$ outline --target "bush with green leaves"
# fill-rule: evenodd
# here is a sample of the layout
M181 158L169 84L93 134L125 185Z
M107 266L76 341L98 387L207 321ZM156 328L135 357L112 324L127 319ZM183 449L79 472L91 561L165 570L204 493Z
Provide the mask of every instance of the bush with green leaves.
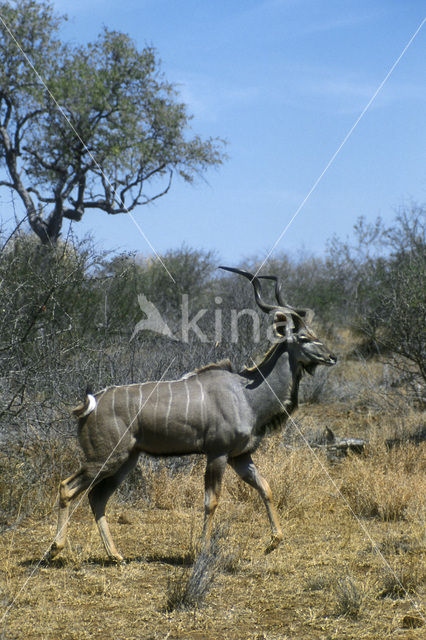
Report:
M0 2L0 120L0 162L6 174L0 185L15 191L22 203L32 230L43 243L55 244L60 236L64 219L80 221L87 210L96 209L109 214L124 214L167 194L175 174L189 182L212 166L219 166L225 158L222 140L193 135L189 124L191 117L173 85L164 78L155 48L148 46L140 50L128 35L105 28L95 41L85 45L71 45L60 40L59 29L64 17L56 14L51 1L18 0Z

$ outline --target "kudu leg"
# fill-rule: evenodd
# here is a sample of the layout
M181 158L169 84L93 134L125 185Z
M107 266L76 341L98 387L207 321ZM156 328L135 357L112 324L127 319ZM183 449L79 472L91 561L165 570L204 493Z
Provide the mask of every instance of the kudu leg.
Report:
M69 518L69 511L70 503L89 486L92 479L87 473L84 467L60 483L59 494L59 509L57 529L56 535L48 554L48 560L52 559L58 555L65 545Z
M277 513L272 500L272 492L266 479L261 476L256 467L249 453L235 458L229 459L229 463L239 476L247 483L258 491L265 505L271 528L271 541L265 550L265 553L269 553L275 549L283 539L283 534L279 522Z
M213 457L208 456L205 474L205 499L204 522L201 543L202 550L207 550L210 542L213 517L217 507L221 490L223 476L226 468L227 460L227 455Z
M99 530L100 535L106 551L109 557L117 562L123 562L123 558L117 549L112 538L105 515L106 504L111 496L128 474L135 466L139 456L139 452L133 452L122 466L114 474L103 479L91 489L88 495L89 502Z

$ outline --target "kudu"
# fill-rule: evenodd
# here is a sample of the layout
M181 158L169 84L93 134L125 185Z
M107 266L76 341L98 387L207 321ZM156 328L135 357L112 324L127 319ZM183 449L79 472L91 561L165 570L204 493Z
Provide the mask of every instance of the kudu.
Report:
M277 547L283 536L268 483L259 473L250 457L271 425L282 424L297 406L299 381L304 370L312 373L317 365L333 365L337 360L307 326L313 314L310 310L293 308L283 301L277 279L273 276L262 276L275 280L276 305L269 305L262 300L260 279L248 272L232 268L220 267L248 278L252 283L257 304L262 311L272 314L277 340L258 365L234 373L229 360L209 365L173 381L148 382L107 388L93 395L87 392L84 402L72 411L79 420L79 439L86 461L78 471L60 484L58 531L49 551L50 558L55 557L65 545L70 503L85 490L89 490L88 497L106 551L111 558L119 562L123 560L112 539L105 516L107 501L136 463L141 452L157 456L171 456L197 453L206 455L204 523L201 542L205 548L210 538L213 516L217 506L224 472L227 464L246 482L258 491L265 505L271 528L271 541L266 550L271 551Z

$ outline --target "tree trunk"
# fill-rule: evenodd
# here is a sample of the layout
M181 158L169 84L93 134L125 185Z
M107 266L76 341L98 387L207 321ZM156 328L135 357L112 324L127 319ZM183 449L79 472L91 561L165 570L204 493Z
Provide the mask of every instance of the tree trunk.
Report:
M17 165L17 159L18 153L12 144L8 133L5 127L0 126L0 134L5 152L4 156L11 181L9 186L17 192L24 205L29 223L31 228L38 237L42 244L54 246L59 238L63 219L62 202L58 201L46 222L37 211L31 195L22 182L20 174Z

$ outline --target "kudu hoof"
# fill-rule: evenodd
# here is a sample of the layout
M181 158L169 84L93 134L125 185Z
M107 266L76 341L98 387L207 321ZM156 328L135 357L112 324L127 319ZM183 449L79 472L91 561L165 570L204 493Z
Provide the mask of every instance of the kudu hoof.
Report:
M58 547L54 542L46 555L44 556L43 560L48 563L57 557L61 551L62 551L63 547Z
M278 547L278 546L281 542L284 536L280 535L276 535L272 536L271 541L265 550L265 555L270 553Z
M126 561L121 554L117 551L113 552L111 551L107 551L107 562L110 564L114 564L119 566L123 566L126 565Z

